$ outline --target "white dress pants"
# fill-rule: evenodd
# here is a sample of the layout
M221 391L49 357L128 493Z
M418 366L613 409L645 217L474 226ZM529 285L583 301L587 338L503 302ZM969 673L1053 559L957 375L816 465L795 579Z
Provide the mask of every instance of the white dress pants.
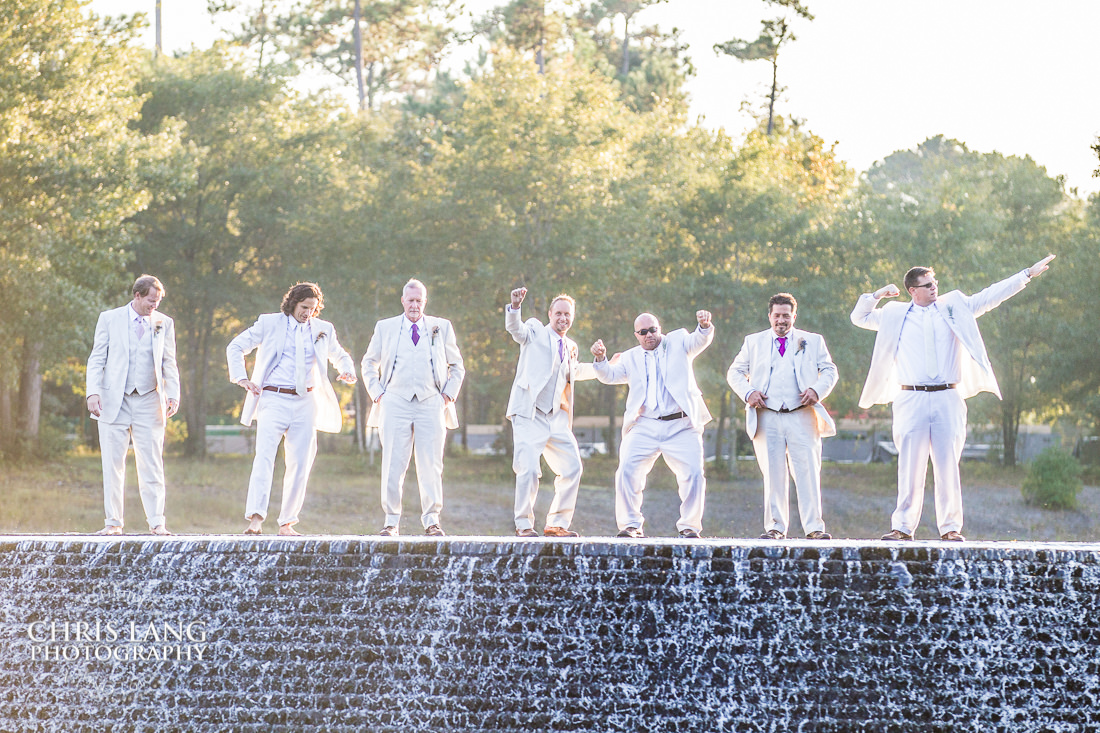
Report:
M616 476L616 520L620 531L629 526L641 528L644 520L641 510L646 479L660 454L676 477L681 502L679 519L676 525L678 530L691 529L701 533L706 486L703 468L703 452L702 429L695 429L688 417L668 421L640 417L623 437L620 447L620 461Z
M266 519L271 491L275 461L280 441L284 441L284 457L285 467L279 525L293 525L299 521L299 514L304 502L308 480L317 451L315 420L316 403L309 394L300 396L266 391L260 394L257 415L256 451L247 494L245 515L249 520L254 514Z
M125 483L126 454L131 442L133 443L140 495L150 528L165 524L165 483L163 463L163 449L165 429L165 416L159 392L155 390L143 395L124 395L116 422L110 423L99 420L99 429L104 486L105 525L122 527Z
M513 467L516 474L515 523L517 530L534 529L534 508L542 473L540 459L544 456L549 467L555 474L555 495L546 518L546 527L569 528L573 517L583 468L577 442L569 424L568 411L557 410L548 415L537 410L532 420L516 414L512 418L514 448Z
M382 445L381 505L385 515L385 526L399 526L402 509L403 484L411 457L415 455L416 474L420 493L422 512L421 522L424 528L440 523L440 514L443 504L442 472L446 436L443 396L437 393L422 399L407 400L391 393L384 396L380 438Z
M898 451L898 503L891 519L891 528L912 535L919 524L922 511L928 461L931 457L934 479L936 516L940 534L962 530L963 513L959 464L966 437L967 405L955 388L936 392L902 391L893 401L893 438Z
M794 477L801 523L804 534L825 530L822 511L820 472L821 466L821 441L814 412L809 407L786 413L781 413L765 409L757 409L758 427L753 443L758 465L763 475L764 503L764 531L777 530L786 536L789 528L789 491L790 475Z

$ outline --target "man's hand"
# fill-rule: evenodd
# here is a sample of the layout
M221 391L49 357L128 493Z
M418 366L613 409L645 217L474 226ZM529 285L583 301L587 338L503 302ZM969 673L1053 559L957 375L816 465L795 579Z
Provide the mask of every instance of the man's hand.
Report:
M167 412L166 417L170 418L178 412L179 406L179 401L170 397L167 401Z
M336 379L349 385L353 385L357 383L357 379L354 373L346 372L340 374Z
M591 351L596 361L599 362L603 361L606 357L606 348L602 340L598 340L591 346Z
M455 401L452 397L442 392L442 397L445 405L449 405Z
M1029 268L1028 273L1031 278L1037 277L1048 269L1048 264L1057 256L1053 254L1050 254Z
M258 396L262 391L259 386L246 378L238 381L237 384L253 394Z
M891 284L885 286L874 293L873 296L876 300L884 298L889 298L898 297L900 294L900 290L896 285L891 283Z
M746 404L751 407L761 409L766 408L766 396L759 390L753 390L746 398Z
M819 397L815 390L811 388L807 388L800 396L800 404L804 406L811 406L819 402Z
M711 326L711 322L712 316L711 312L704 310L698 310L696 315L699 326L704 329L709 329Z
M87 397L87 407L91 415L96 417L100 417L102 413L102 403L99 395L91 395Z
M510 295L511 299L511 306L513 310L518 310L520 307L527 293L527 288L522 287L512 290Z

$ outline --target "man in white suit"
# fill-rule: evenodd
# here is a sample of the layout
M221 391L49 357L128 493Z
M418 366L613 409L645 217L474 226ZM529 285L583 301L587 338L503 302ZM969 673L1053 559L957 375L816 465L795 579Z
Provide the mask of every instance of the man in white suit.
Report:
M327 364L331 363L340 373L337 379L355 385L354 363L347 351L339 344L333 324L317 317L323 307L323 293L318 285L306 282L293 285L284 296L280 312L261 315L253 325L234 338L226 348L229 379L246 390L240 421L246 427L256 421L256 451L247 493L245 517L249 522L244 534L261 534L269 503L275 461L280 441L284 441L285 468L278 535L300 535L294 528L305 499L308 478L316 455L317 431L340 432L343 414L328 376ZM251 378L247 377L245 356L258 348Z
M574 512L582 473L582 462L576 438L572 431L574 401L573 383L596 377L592 364L578 362L577 344L566 335L572 324L575 313L575 300L561 293L550 304L548 326L534 318L522 322L520 308L528 290L522 287L511 291L511 302L506 308L506 330L520 346L520 356L505 415L512 422L514 447L513 468L516 474L515 523L518 537L537 537L534 527L534 506L541 476L540 458L544 457L555 475L555 496L550 507L543 534L554 537L576 537L578 533L569 529Z
M899 296L900 291L894 283L860 296L850 318L856 326L877 331L871 363L859 404L864 410L876 404L893 403L893 438L898 451L898 502L890 521L892 528L883 540L911 540L920 521L928 460L932 460L938 530L943 541L962 541L963 514L959 465L966 434L966 399L982 391L1001 394L975 319L1022 290L1030 280L1046 270L1054 254L970 297L956 290L939 297L934 270L916 266L906 273L904 284L913 301L890 303L876 310L879 299Z
M166 421L178 411L181 386L175 357L174 320L156 311L165 293L164 285L154 276L141 275L132 288L133 299L129 304L100 314L95 331L93 348L88 360L86 374L87 407L93 419L98 419L104 483L105 527L96 534L122 535L126 452L133 441L140 495L151 532L160 535L170 535L165 525L165 484L163 462L163 447Z
M727 371L727 383L746 404L746 431L751 439L764 482L764 533L760 539L785 539L789 528L789 476L794 474L801 524L807 539L831 540L823 522L820 479L821 459L821 439L836 434L835 423L822 404L837 382L839 374L821 335L793 328L797 315L797 300L787 292L771 296L768 315L771 328L746 337L742 348Z
M650 313L639 314L633 326L639 345L608 362L602 340L596 341L592 348L597 379L606 384L629 384L622 430L619 467L616 473L616 519L620 537L643 538L642 496L648 474L661 454L676 477L681 501L680 516L676 526L682 538L700 538L705 497L702 438L704 426L712 419L694 377L693 361L714 339L711 312L699 310L697 314L698 327L693 333L680 329L662 335L658 319Z
M424 315L428 292L422 281L412 279L404 286L401 300L404 314L378 321L361 364L361 371L373 402L367 425L381 429L382 457L382 506L385 516L381 536L398 536L402 506L403 484L411 456L414 452L422 509L421 522L428 536L444 536L439 517L443 504L442 471L447 429L458 428L455 403L465 372L452 325L448 320Z

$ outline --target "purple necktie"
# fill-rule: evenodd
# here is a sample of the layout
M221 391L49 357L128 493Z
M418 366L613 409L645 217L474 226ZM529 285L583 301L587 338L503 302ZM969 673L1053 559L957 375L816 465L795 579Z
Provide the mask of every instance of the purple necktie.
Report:
M412 340L415 346L418 344L420 336L419 335L418 328L417 324L413 323L412 326Z
M785 355L786 341L788 337L778 337L779 344L778 349L781 356Z
M559 355L559 362L564 361L564 357L563 340L559 339L558 347Z

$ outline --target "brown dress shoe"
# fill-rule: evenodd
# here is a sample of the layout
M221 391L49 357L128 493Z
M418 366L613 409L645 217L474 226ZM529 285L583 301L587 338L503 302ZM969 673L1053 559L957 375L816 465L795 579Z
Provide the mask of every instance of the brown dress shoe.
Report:
M433 524L426 528L425 535L430 536L445 536L445 533L439 524Z
M679 531L679 535L681 538L692 539L696 539L700 538L700 533L690 528L686 528Z
M625 538L633 538L635 539L644 538L644 534L640 527L635 527L631 526L625 528L618 533L616 537Z
M562 527L550 526L545 526L543 533L544 535L550 537L577 537L580 535L576 532Z
M525 529L517 529L515 533L517 537L538 537L537 531L532 528L527 528Z
M398 536L398 530L397 526L386 526L378 532L379 536L388 537L393 537Z
M881 537L881 540L892 541L908 541L913 540L913 536L895 529Z
M965 541L966 539L960 532L954 531L950 531L941 535L941 540L946 541Z
M823 531L817 531L809 533L806 537L806 539L811 540L831 540L832 538L831 534Z
M785 534L776 529L772 529L767 531L759 537L759 539L782 540L786 539Z

